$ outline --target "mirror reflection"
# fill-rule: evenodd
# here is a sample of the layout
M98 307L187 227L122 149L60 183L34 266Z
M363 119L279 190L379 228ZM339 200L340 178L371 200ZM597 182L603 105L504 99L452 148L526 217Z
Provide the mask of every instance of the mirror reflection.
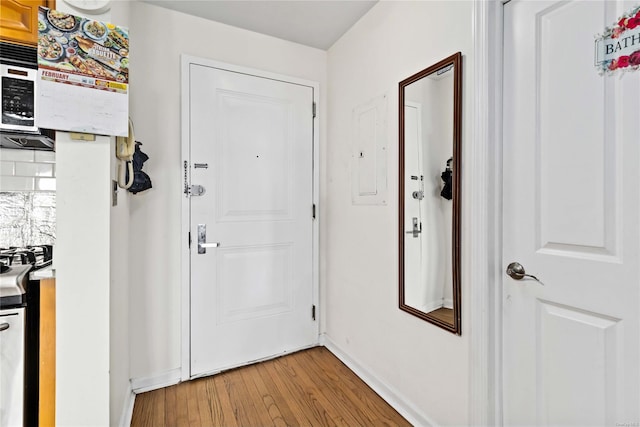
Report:
M400 308L452 332L460 334L459 235L459 204L460 186L459 180L461 69L461 54L458 53L400 82L400 149L401 155L400 198L400 253L401 263L400 288Z

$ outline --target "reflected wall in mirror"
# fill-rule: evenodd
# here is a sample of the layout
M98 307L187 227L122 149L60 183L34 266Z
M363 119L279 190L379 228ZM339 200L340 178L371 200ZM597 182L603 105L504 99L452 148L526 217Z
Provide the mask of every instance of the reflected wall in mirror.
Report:
M399 159L400 163L399 190L399 308L405 311L456 334L461 335L460 254L460 168L461 140L462 56L459 52L399 82Z

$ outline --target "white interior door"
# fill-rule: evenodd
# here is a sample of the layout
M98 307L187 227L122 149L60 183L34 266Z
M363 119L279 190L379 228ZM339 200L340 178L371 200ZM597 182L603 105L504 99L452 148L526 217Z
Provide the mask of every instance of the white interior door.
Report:
M594 38L634 4L620 1L512 1L505 5L504 78L504 199L503 264L516 261L545 284L530 279L516 280L504 274L503 303L504 425L623 425L640 421L640 356L639 349L640 277L639 273L640 213L639 208L640 156L637 126L640 121L640 72L600 77L594 66Z
M199 65L191 64L189 88L191 184L204 186L204 194L190 198L190 226L192 241L190 249L191 285L191 377L203 375L309 346L317 342L317 330L312 314L313 297L312 224L313 184L313 87ZM199 252L198 233L206 225L206 240L211 246Z

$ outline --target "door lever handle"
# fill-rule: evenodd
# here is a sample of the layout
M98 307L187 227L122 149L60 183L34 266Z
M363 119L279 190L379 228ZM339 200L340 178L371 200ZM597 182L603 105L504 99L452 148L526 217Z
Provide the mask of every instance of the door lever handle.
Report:
M538 282L543 285L545 285L535 276L530 274L526 274L524 267L520 263L516 262L511 262L507 267L506 272L512 279L517 280L521 280L526 277L528 277Z
M207 248L215 248L220 246L220 242L214 242L206 243L206 224L198 224L197 228L198 244L197 248L198 250L198 254L205 254Z
M213 243L198 243L198 246L204 248L213 248L221 246L219 242L215 242Z
M406 231L406 234L411 234L415 238L419 237L419 235L422 231L422 227L420 222L419 222L417 217L413 217L412 220L412 230L410 231Z

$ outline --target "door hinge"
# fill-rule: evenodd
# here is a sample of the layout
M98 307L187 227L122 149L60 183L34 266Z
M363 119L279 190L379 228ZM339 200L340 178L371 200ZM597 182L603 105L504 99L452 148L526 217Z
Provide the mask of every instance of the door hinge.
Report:
M316 118L317 113L316 112L316 102L313 102L312 105L312 117L315 118Z
M316 321L316 306L314 305L312 305L312 320Z
M312 218L315 219L316 219L316 206L314 203L312 206Z
M188 245L190 249L191 245L191 241L192 243L191 236L191 232L188 232Z

